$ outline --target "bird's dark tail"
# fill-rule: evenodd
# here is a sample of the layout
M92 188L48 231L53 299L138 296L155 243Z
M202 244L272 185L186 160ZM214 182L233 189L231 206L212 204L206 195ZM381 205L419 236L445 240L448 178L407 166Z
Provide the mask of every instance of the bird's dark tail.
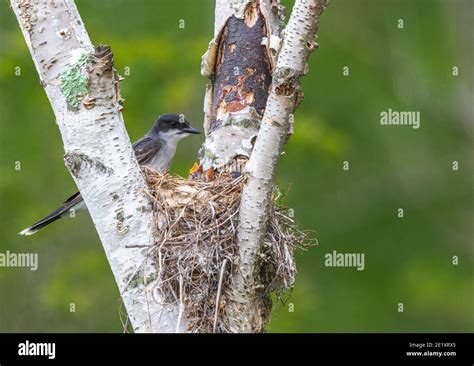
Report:
M19 232L19 235L32 235L46 226L53 222L54 222L62 217L66 214L78 204L83 200L79 193L77 193L71 197L58 208L40 220L29 227Z

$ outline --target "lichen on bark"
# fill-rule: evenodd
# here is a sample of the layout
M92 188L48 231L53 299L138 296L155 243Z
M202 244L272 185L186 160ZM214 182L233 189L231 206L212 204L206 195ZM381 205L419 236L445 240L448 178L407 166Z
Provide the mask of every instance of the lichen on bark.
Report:
M68 67L60 74L60 90L67 102L69 107L76 109L78 108L83 97L85 97L88 93L88 89L89 75L88 71L91 66L90 55L83 53L74 65Z

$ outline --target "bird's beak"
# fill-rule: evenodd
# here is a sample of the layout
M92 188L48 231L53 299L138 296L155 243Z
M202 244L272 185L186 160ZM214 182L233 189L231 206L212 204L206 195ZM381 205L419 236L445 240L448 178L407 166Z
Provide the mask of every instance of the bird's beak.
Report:
M196 134L200 134L200 131L190 126L189 127L185 127L181 130L186 133Z

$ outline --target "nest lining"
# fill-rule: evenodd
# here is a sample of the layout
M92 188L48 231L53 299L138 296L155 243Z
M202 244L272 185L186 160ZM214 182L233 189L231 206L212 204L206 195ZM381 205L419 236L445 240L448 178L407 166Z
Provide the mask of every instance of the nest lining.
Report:
M229 332L226 304L230 299L230 288L234 271L238 268L239 252L235 239L239 221L240 197L244 180L241 176L235 180L228 174L223 173L210 182L186 179L145 169L144 173L153 199L154 223L154 243L152 254L159 267L160 289L166 302L183 304L188 332ZM263 318L267 320L272 308L271 294L275 293L279 298L291 288L295 282L296 270L293 253L294 248L305 248L313 242L306 233L299 230L294 222L287 214L287 210L282 203L281 194L274 192L268 230L257 261L256 284L255 290L259 300L259 308L263 309Z

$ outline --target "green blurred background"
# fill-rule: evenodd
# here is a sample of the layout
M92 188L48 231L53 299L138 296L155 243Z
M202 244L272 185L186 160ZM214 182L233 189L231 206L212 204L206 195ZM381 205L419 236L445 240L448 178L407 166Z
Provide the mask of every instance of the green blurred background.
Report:
M473 2L469 0L333 0L322 17L319 36L320 49L311 57L309 74L303 80L305 100L296 113L295 132L279 165L278 181L284 188L291 184L289 203L303 229L316 230L320 245L297 255L299 274L294 291L284 304L277 304L269 330L277 332L474 332L473 243L473 38ZM53 114L7 0L0 0L0 252L39 252L39 269L35 273L26 268L0 268L0 332L121 332L118 310L118 292L96 232L87 213L60 222L31 237L18 237L17 232L46 214L76 189L62 161L63 147ZM201 125L205 79L200 76L200 59L213 33L213 1L169 0L79 0L77 4L93 43L111 44L119 74L124 75L126 66L131 71L122 83L122 94L126 100L124 115L131 140L141 137L158 115L165 112L183 113L197 125ZM380 126L380 112L387 109L421 111L421 128ZM324 267L324 254L332 251L365 253L365 269ZM185 176L195 157L202 140L194 137L181 144L172 171ZM350 171L342 170L343 160L350 162ZM452 161L459 161L459 171L452 171ZM397 217L398 207L406 211L403 219ZM343 66L349 66L350 76L343 76ZM459 76L452 76L453 66L459 67ZM293 1L285 1L288 16ZM404 29L398 29L398 19L404 19ZM459 256L459 265L452 265L453 256ZM185 20L185 29L179 29L179 19ZM404 313L398 312L398 303L404 303ZM15 67L21 67L21 76L15 76ZM76 311L70 312L70 303L75 303ZM22 170L14 170L19 160Z

